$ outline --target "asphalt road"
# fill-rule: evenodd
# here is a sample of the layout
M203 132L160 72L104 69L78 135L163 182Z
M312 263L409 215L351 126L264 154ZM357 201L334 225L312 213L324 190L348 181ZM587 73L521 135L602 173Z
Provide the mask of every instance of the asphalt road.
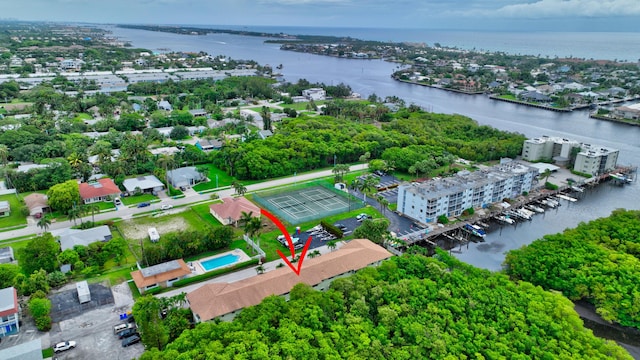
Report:
M219 191L200 194L190 189L185 193L185 197L177 199L169 198L164 199L160 202L153 203L151 207L137 208L120 207L117 211L110 211L94 215L96 221L106 220L115 218L128 219L139 213L148 212L155 209L159 209L161 205L168 204L175 206L179 206L197 203L210 200L212 194L216 193L220 198L229 197L235 193L234 188L227 188ZM330 169L321 171L308 173L267 181L246 186L248 193L254 192L260 190L317 179L334 175ZM0 240L6 240L41 233L42 231L35 223L31 223L25 228L0 232ZM71 222L67 221L52 223L47 231L66 228L71 226ZM367 168L368 164L359 164L350 167L351 171L362 170ZM82 219L90 221L92 216L87 216Z

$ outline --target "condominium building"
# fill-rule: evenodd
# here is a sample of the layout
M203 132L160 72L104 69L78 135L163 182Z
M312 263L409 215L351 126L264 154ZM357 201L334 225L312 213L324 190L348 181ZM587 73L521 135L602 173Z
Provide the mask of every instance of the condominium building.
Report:
M525 140L523 145L522 158L528 161L553 160L557 165L566 166L573 162L573 170L584 173L595 175L600 174L615 169L619 152L619 150L591 144L581 143L577 141L564 138L543 136L542 137Z
M551 160L560 165L567 165L571 157L572 149L577 148L581 148L581 144L577 141L564 138L543 136L542 137L525 140L523 147L522 156L523 160L532 161Z
M515 161L511 161L486 169L473 172L463 171L452 177L435 179L422 183L406 183L399 186L397 209L404 215L422 223L428 223L435 222L439 216L460 216L464 210L471 208L486 208L489 204L501 201L506 198L513 198L530 191L538 173L537 169Z
M574 167L574 171L594 175L600 174L616 169L619 150L600 146L596 146L589 144L582 144L582 149L576 156Z

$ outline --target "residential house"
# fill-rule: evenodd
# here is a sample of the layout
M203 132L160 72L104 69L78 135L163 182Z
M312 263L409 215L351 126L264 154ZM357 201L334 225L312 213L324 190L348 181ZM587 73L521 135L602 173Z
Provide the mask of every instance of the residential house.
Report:
M158 102L157 106L159 110L171 111L173 110L172 106L168 101L164 100L163 100L159 102Z
M318 290L324 290L328 289L332 281L338 278L349 276L358 270L370 266L376 266L393 255L386 250L366 239L355 239L346 244L336 251L314 258L305 259L304 266L299 276L286 267L278 268L262 275L248 278L232 283L208 283L187 294L188 301L196 322L207 321L217 319L228 321L232 320L242 309L259 304L265 297L273 295L283 296L287 301L291 290L297 283L304 283Z
M75 245L88 246L92 243L97 242L105 242L112 239L112 234L107 224L93 228L84 230L68 228L55 230L51 230L51 234L55 237L57 237L61 247L61 250L72 249Z
M145 176L141 176L134 178L124 179L123 185L129 195L133 195L138 192L156 194L164 189L164 184L153 175L149 175Z
M552 99L548 96L543 94L536 91L528 91L521 94L520 93L520 98L525 101L542 102L550 102Z
M210 213L219 221L224 225L231 225L238 226L238 223L242 216L243 212L248 214L251 213L253 218L254 217L260 218L261 214L260 208L245 198L243 197L233 198L230 197L222 199L223 203L210 204Z
M208 113L207 112L206 110L202 109L196 109L192 110L189 110L189 112L192 116L197 117L206 117Z
M29 215L34 217L39 218L43 215L43 213L49 210L48 199L46 195L38 193L33 193L25 196L24 201L26 206L29 210Z
M270 130L262 130L258 131L258 136L262 139L264 140L265 139L268 137L273 136L273 132Z
M184 278L191 273L190 269L185 263L183 259L178 259L145 268L132 272L131 275L141 295L146 291L158 287L171 287L174 282Z
M18 302L17 291L14 287L7 287L9 288L0 289L0 338L13 334L18 333L20 328L19 319L21 310Z
M194 185L206 179L204 175L198 171L196 167L184 167L182 168L175 169L167 172L167 178L170 183L174 188L185 187L189 187Z
M93 182L79 184L79 192L84 204L106 201L110 201L121 194L121 191L117 185L109 178L103 178Z
M219 150L222 148L223 144L224 143L220 140L216 139L208 139L204 138L206 139L199 139L195 144L195 146L199 149L203 151Z
M311 89L306 89L302 91L302 96L304 96L307 100L311 100L315 101L324 100L326 99L326 92L324 89L320 88L309 88Z
M10 216L11 210L10 205L8 201L0 201L0 217L6 217Z
M627 119L636 120L640 120L640 103L638 104L634 104L632 105L615 107L613 111L613 115Z
M24 165L19 165L16 170L16 171L25 173L32 169L39 169L46 168L50 165L44 164L22 164Z
M11 263L15 261L17 259L15 259L13 250L11 246L8 246L0 248L0 264L7 263Z

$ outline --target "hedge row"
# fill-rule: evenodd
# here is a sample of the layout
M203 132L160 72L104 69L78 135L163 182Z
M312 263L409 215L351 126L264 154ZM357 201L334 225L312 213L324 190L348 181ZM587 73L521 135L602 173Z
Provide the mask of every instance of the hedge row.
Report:
M173 287L176 288L182 287L190 284L195 283L215 277L224 274L256 265L257 261L254 259L249 260L227 268L206 272L206 273L190 277L185 278L177 281L173 283Z
M342 230L331 224L323 220L320 224L325 230L333 235L338 239L341 239L344 235Z

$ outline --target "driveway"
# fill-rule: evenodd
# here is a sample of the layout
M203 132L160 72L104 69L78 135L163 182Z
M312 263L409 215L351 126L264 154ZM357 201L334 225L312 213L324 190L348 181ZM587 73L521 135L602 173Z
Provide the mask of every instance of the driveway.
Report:
M140 343L123 348L121 342L113 332L113 326L121 323L120 314L130 311L133 305L133 299L127 283L122 283L111 288L112 296L114 300L113 304L101 306L93 310L83 312L71 318L55 323L49 333L50 343L42 346L52 346L59 342L72 340L77 342L76 348L57 354L56 357L61 360L66 359L76 359L80 360L91 359L109 359L128 360L140 357L144 350L144 346Z

